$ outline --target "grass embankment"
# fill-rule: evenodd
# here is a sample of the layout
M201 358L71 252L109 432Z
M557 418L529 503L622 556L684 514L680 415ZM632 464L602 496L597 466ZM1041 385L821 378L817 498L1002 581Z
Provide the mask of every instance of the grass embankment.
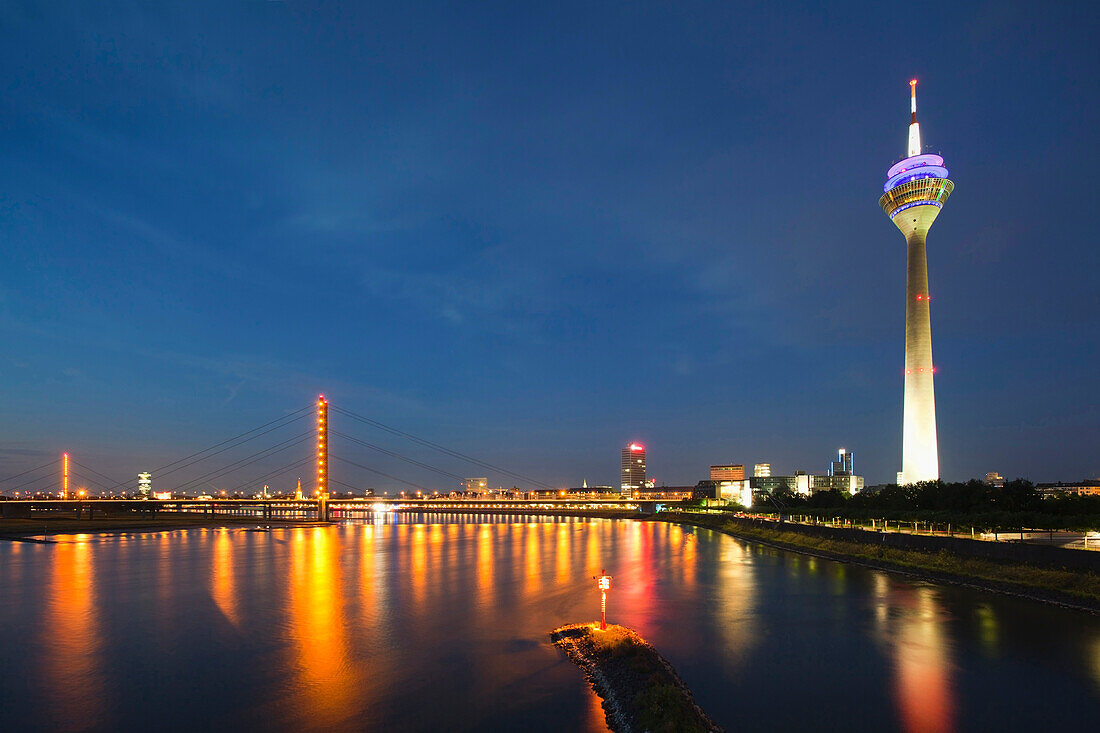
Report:
M42 519L0 518L0 539L29 539L53 535L136 532L156 532L181 529L227 527L253 527L257 526L286 527L311 526L324 523L302 520L263 519L255 517L233 516L190 516L175 514L162 514L158 519L151 519L147 517L123 516L86 519L76 519L72 517Z
M572 624L555 629L550 635L556 646L562 649L573 662L582 668L598 695L602 698L608 726L617 733L632 731L670 731L701 732L721 730L695 703L692 695L668 662L650 645L634 632L626 627L611 625L604 631L600 631L597 624Z
M1056 514L1040 512L1000 511L959 512L942 510L842 508L819 508L799 506L793 508L784 514L813 516L819 519L842 519L851 520L869 527L873 519L880 524L885 520L892 524L917 522L923 526L932 525L939 529L946 529L949 525L964 532L973 527L979 531L1008 533L1022 530L1060 530L1085 532L1100 529L1100 514Z
M788 549L809 552L840 560L854 560L877 568L910 572L936 579L973 585L1000 592L1008 592L1041 600L1100 610L1100 576L1092 572L1041 568L1032 565L962 557L945 550L933 553L884 546L873 541L878 535L868 532L868 543L819 537L767 526L750 526L717 516L691 513L671 512L653 516L657 520L684 523L716 530L739 537L758 540Z

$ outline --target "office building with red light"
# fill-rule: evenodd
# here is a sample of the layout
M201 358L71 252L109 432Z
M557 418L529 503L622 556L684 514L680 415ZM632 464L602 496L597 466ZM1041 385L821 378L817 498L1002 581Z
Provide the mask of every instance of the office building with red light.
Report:
M632 442L621 450L621 490L625 496L633 496L634 492L644 489L646 485L646 452L645 447L637 443Z

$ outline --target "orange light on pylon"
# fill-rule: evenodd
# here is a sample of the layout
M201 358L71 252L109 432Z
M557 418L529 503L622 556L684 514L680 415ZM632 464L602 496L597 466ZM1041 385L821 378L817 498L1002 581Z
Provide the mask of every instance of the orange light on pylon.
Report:
M606 603L607 593L610 589L611 585L611 580L613 576L607 575L605 570L601 570L601 576L593 576L593 579L597 580L599 590L601 591L601 619L600 630L606 630Z
M69 454L67 453L63 453L62 468L62 498L68 499L69 487Z
M327 467L327 402L323 395L319 395L317 405L317 423L318 427L317 440L317 488L315 494L321 498L327 498L328 494Z

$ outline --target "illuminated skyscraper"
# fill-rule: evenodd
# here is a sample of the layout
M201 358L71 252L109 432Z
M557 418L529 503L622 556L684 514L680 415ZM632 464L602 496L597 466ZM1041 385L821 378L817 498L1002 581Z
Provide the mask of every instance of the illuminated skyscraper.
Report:
M149 472L142 472L138 474L138 493L143 498L150 498L152 494L151 475Z
M625 493L630 494L644 488L646 483L646 452L644 446L632 442L621 451L621 463L622 473L621 490Z
M908 156L889 169L879 204L907 240L906 333L904 381L902 483L939 479L937 431L936 426L926 248L926 235L954 187L940 155L922 154L919 128L916 118L915 79L911 84L911 123L909 129Z
M850 476L854 475L854 457L853 453L841 447L838 452L838 460L831 462L827 474L829 476Z
M771 468L770 463L760 463L754 465L754 469L753 476L759 478L766 478L771 476Z

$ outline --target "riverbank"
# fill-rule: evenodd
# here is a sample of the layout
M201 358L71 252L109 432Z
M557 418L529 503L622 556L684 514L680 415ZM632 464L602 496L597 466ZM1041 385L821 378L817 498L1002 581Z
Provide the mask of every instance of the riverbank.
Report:
M74 518L29 519L7 518L0 519L0 540L23 541L42 541L46 538L57 535L90 534L144 533L184 529L233 527L240 528L270 527L276 528L323 526L329 523L305 520L260 519L255 517L225 516L204 516L162 515L157 519L134 517L111 517L79 520Z
M867 533L869 542L859 542L812 536L782 529L780 524L745 525L720 516L682 512L664 512L647 518L651 520L693 525L773 547L908 575L927 580L957 584L1031 599L1100 614L1100 576L1092 572L1037 567L1020 563L1011 564L961 556L943 550L934 553L888 547L873 543L875 533Z
M596 693L601 697L608 726L616 733L627 733L633 731L673 731L702 732L723 730L696 705L692 694L667 661L647 642L630 629L617 625L609 625L606 630L600 630L597 624L568 624L550 632L551 639L585 674Z

